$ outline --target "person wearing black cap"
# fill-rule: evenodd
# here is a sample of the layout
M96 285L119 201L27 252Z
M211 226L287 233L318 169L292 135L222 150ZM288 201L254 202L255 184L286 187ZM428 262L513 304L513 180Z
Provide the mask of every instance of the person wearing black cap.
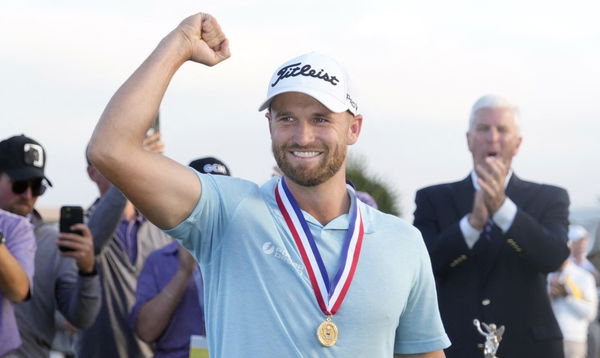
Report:
M12 136L0 142L0 208L27 218L34 225L37 248L35 259L35 272L32 299L15 307L20 334L24 344L11 354L18 357L28 357L47 356L55 333L55 311L57 310L73 325L78 328L84 328L92 324L100 307L100 289L99 280L96 274L91 232L87 225L81 223L73 227L82 234L58 233L52 225L46 224L38 211L34 209L37 199L46 191L46 185L52 185L44 173L47 159L45 150L38 142L24 135ZM59 245L73 251L59 252Z
M27 216L32 212L36 199L45 192L47 185L52 186L51 182L45 177L44 172L46 161L46 154L42 146L34 140L23 135L19 135L7 139L0 142L0 171L3 175L3 182L11 185L11 192L0 192L0 200L2 200L3 209L22 216ZM28 188L31 188L31 195L28 195Z
M229 169L223 162L216 158L212 157L205 157L194 160L189 163L189 166L195 169L200 173L220 175L231 176Z

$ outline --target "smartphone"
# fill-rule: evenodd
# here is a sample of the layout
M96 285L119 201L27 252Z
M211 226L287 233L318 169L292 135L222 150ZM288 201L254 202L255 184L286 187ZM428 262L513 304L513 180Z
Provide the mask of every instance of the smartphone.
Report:
M148 137L158 132L160 132L160 112L157 112L157 113L156 117L151 126L148 130L146 134L146 137Z
M83 223L83 208L80 206L61 206L60 210L59 231L65 233L74 233L81 234L81 232L72 230L69 228L72 226L79 223ZM72 249L59 246L60 251L73 251Z

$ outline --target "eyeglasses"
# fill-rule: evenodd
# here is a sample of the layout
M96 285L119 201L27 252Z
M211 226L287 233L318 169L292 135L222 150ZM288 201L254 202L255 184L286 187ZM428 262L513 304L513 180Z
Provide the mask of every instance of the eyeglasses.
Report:
M21 181L14 181L12 184L12 190L14 194L21 194L25 192L27 188L31 188L31 192L33 196L41 196L45 191L47 187L42 183L43 179L39 178L37 179L33 179Z

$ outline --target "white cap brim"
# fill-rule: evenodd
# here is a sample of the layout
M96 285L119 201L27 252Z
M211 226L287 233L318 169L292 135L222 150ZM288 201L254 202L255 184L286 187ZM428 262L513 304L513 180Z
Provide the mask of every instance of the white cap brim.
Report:
M280 94L285 93L295 92L302 93L308 95L312 97L323 105L331 111L336 113L343 112L347 110L354 114L355 114L352 108L351 108L345 103L341 102L333 96L327 93L320 91L304 87L305 88L291 87L282 87L277 90L270 95L261 105L257 111L262 111L268 108L275 97Z

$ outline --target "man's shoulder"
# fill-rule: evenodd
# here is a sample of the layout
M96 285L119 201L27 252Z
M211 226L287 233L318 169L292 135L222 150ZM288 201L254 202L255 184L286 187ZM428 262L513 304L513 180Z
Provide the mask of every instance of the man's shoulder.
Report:
M545 183L541 183L527 180L517 177L515 177L513 181L509 184L513 184L518 188L522 190L535 191L541 194L554 196L559 195L569 195L566 189L557 185Z
M246 179L235 177L198 173L203 186L203 197L205 190L210 190L211 194L207 197L214 199L218 197L222 200L228 201L234 203L238 203L244 198L255 196L260 196L262 192L268 192L267 188L271 187L273 180L269 180L265 184L261 185Z
M400 217L382 212L365 204L361 209L361 211L366 219L364 223L368 226L365 229L366 233L373 232L392 232L396 234L420 237L420 232L411 223Z
M595 279L592 273L591 273L582 267L576 264L575 262L569 261L567 268L569 270L570 274L576 276L579 280L583 281L587 281L591 283L593 282L593 286L595 287Z
M417 194L426 194L430 195L454 191L458 187L469 184L467 180L470 178L466 178L461 180L456 181L446 182L435 184L423 187L417 190Z
M27 219L23 217L7 211L0 209L0 231L8 231L20 226L27 227L32 227L32 226Z

